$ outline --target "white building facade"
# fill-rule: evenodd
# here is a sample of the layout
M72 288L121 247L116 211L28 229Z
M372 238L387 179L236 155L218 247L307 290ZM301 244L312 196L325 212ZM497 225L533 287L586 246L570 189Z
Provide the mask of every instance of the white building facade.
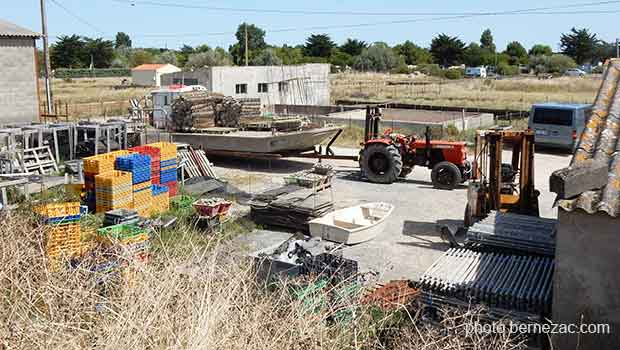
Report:
M180 72L181 69L171 64L143 64L132 69L132 79L133 85L142 86L149 86L162 87L161 80L162 75L171 73Z

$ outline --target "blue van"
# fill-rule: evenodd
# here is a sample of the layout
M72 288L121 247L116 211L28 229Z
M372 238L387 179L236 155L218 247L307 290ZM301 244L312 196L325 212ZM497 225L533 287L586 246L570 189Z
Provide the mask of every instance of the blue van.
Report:
M549 103L533 104L529 117L528 126L535 132L535 143L539 145L568 149L574 149L578 138L581 134L592 111L592 105L588 104L571 104Z

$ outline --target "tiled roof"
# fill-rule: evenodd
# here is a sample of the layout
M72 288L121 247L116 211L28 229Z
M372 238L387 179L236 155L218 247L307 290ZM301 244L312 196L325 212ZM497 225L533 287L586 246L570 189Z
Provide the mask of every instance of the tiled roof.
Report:
M0 19L0 36L17 37L40 37L41 35L39 34L11 23L4 20Z
M141 65L136 67L131 70L156 70L161 68L167 65L168 64L143 64Z
M564 209L570 211L577 209L582 209L589 213L603 212L615 217L620 216L620 85L620 59L613 59L608 61L601 86L593 106L592 114L589 119L585 129L581 136L579 143L572 160L572 164L577 164L586 160L593 159L609 164L609 173L607 185L601 189L584 192L575 198L564 200L559 200L557 204Z

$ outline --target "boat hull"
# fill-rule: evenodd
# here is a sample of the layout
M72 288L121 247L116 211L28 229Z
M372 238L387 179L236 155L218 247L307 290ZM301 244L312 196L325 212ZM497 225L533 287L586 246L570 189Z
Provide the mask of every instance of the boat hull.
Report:
M352 245L362 243L373 239L384 231L387 219L394 209L393 205L386 203L371 203L354 207L342 209L328 214L323 217L315 219L309 222L310 234L314 237L319 237L325 240Z
M314 146L322 143L335 135L339 130L338 126L321 128L290 132L281 132L273 133L269 131L239 131L223 134L189 133L175 133L171 134L172 140L176 142L189 144L195 147L200 147L206 151L221 151L247 153L289 153L307 151L315 148Z

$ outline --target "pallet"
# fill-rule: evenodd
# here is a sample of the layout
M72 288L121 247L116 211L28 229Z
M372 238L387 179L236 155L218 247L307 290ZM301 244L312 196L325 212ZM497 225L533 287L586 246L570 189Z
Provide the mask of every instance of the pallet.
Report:
M35 148L25 149L19 154L20 160L19 158L24 173L38 173L41 175L47 175L58 172L59 170L58 166L49 146L44 146Z
M179 150L179 155L181 159L181 164L183 164L184 171L188 178L191 178L204 176L212 178L217 179L217 176L212 167L212 166L203 150L195 150L189 146L188 149Z

